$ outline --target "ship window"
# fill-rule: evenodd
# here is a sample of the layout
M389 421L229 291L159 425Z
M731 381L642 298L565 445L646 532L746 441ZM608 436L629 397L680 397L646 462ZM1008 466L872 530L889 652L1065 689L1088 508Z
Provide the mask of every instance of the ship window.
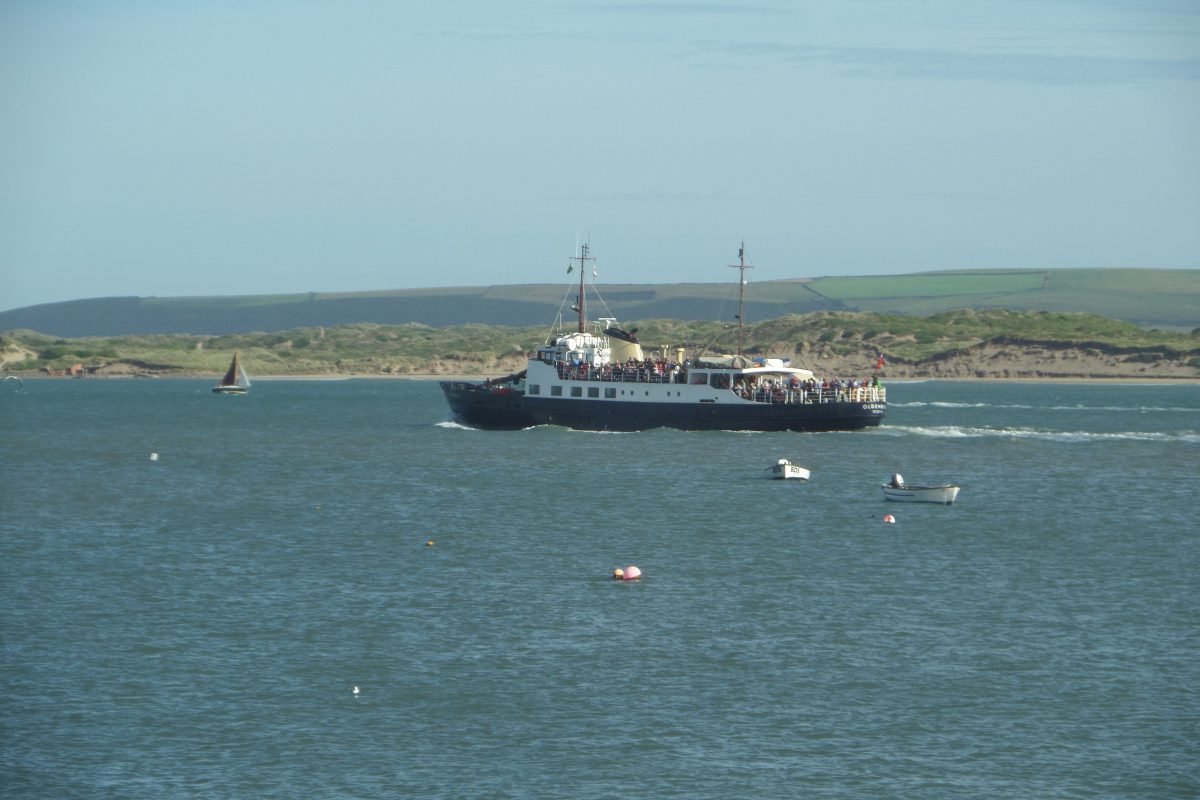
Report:
M540 395L540 385L536 384L531 384L528 386L529 394L534 395Z
M578 386L571 386L571 397L582 397L582 387Z
M604 394L605 398L616 398L616 388L606 387L604 390Z
M689 383L693 385L706 385L708 381L708 373L698 372L693 372L690 376Z
M730 375L725 373L715 373L711 375L710 384L713 388L720 389L727 389L731 387Z
M587 390L588 397L595 398L599 398L599 387L588 387L588 392Z
M559 397L562 396L562 385L553 385L551 388L551 396Z

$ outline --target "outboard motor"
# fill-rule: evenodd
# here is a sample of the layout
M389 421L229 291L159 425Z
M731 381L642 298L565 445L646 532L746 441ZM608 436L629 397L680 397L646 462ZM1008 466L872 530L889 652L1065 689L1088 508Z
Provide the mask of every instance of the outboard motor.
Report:
M902 487L904 483L903 476L899 473L894 473L891 480L891 486L897 488Z

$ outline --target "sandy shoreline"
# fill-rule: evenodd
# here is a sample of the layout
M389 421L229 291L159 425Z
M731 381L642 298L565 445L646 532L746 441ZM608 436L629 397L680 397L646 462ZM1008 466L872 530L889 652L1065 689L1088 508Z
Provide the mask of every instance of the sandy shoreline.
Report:
M1057 348L1044 345L990 343L913 363L899 358L890 361L875 373L875 351L836 353L827 347L807 348L791 357L791 366L810 370L819 379L862 380L877 376L884 381L963 381L1021 383L1122 383L1195 384L1200 382L1200 365L1191 352L1088 347ZM379 369L377 364L344 363L343 371L271 374L268 370L278 364L259 364L264 371L250 370L252 381L352 380L481 381L509 375L525 367L525 359L514 356L489 363L456 363L452 360L437 360L420 364L426 371L402 371L394 366ZM85 379L106 378L180 378L217 380L220 373L116 361L97 372L88 374ZM39 373L16 372L23 379L57 377ZM780 343L771 351L785 353L787 348Z
M880 382L897 384L935 382L956 382L1058 384L1088 383L1101 384L1167 384L1200 385L1200 377L1186 377L1173 375L1155 376L1109 376L1105 375L1085 376L956 376L948 375L932 376L900 375L888 376L885 372L880 374ZM325 373L312 374L255 375L251 380L261 382L377 380L432 381L456 381L479 382L500 375L478 374L441 374L433 373L377 374ZM173 379L204 380L216 380L221 376L210 374L189 374L181 373L93 375L76 378L48 375L41 373L16 373L9 374L24 381L65 380L90 380Z

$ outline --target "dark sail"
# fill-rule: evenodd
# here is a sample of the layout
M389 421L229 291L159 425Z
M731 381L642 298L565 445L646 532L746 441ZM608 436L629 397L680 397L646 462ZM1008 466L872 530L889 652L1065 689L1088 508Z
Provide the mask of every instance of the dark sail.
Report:
M235 353L230 365L221 382L222 385L229 386L236 385L238 380L239 360L239 355Z

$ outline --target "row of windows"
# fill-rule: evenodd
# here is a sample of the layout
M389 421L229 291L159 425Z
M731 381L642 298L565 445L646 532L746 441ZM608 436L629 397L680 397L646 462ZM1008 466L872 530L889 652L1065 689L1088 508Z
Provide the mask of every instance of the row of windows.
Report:
M615 387L579 386L570 386L570 397L582 398L586 387L586 397L593 398L599 398L603 387L603 397L607 399L615 399L618 395L618 391L621 396L625 396L627 392L630 397L634 396L634 390L619 389ZM551 385L550 390L550 397L563 397L563 385ZM541 386L537 384L528 384L528 391L529 395L541 395ZM649 396L650 392L646 389L645 396ZM680 396L680 392L676 391L675 395ZM668 390L667 397L672 394Z
M759 393L742 393L742 397L747 400L756 400L763 403L790 404L795 403L830 403L874 401L886 401L886 390L880 389L859 387L841 392L832 390L826 391L782 391ZM591 386L569 385L571 398L583 398L585 388L587 398L599 398L602 389L604 399L614 399L620 396L635 397L636 390L632 388L626 389L613 386ZM541 384L527 384L527 394L535 396L543 394ZM563 397L563 385L550 385L550 397ZM718 402L718 398L700 398L698 402L707 403ZM651 397L651 390L642 390L645 397ZM680 397L682 393L676 390L673 396ZM666 397L672 396L672 391L666 391Z
M727 389L731 388L732 382L731 375L727 373L712 373L710 377L708 373L692 371L689 375L689 383L693 385L703 385L708 384L717 389Z

